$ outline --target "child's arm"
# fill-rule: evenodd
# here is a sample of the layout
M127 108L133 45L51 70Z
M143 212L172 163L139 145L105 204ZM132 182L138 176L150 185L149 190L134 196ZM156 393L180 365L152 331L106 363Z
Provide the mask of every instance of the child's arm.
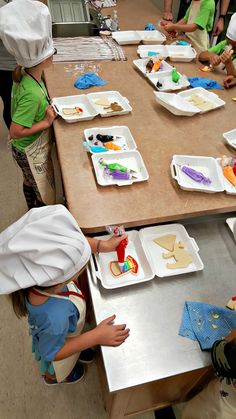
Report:
M79 336L75 337L67 338L63 347L57 352L55 357L55 361L59 361L68 357L75 353L82 351L90 347L95 345L118 346L122 344L126 339L129 335L129 329L126 329L126 324L118 325L111 325L110 323L115 319L115 315L114 315L102 321L97 327L90 331L84 333Z
M179 32L193 32L198 29L198 25L194 23L188 24L186 20L185 19L181 19L179 22L175 23L168 24L164 26L164 29L168 32L176 31Z
M164 0L164 6L163 19L168 21L172 21L173 20L172 7L172 0Z
M90 245L92 252L92 253L96 253L98 251L102 253L105 253L115 251L117 247L122 240L127 238L127 234L123 234L122 236L112 236L110 239L106 240L99 240L94 238L86 237Z
M233 62L231 58L232 52L230 51L224 51L224 52L220 57L221 62L224 64L225 64L225 66L227 73L228 76L232 75L232 76L236 77L236 70L234 66Z
M46 112L45 116L43 120L33 124L31 128L27 128L21 125L14 122L11 123L10 130L10 137L14 139L18 139L33 135L34 134L38 132L42 131L50 127L52 124L57 115L56 114L52 106L50 105L49 105L46 111Z
M220 65L221 60L220 56L214 53L207 50L205 51L203 51L200 53L198 58L200 62L204 63L205 62L209 62L213 67L218 65L219 63Z

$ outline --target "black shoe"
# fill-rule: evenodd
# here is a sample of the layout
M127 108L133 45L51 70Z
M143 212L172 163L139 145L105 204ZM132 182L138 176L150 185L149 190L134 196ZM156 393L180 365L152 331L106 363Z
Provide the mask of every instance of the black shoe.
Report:
M93 362L95 358L95 353L93 349L89 348L88 349L81 351L79 358L79 362L83 363L88 364Z

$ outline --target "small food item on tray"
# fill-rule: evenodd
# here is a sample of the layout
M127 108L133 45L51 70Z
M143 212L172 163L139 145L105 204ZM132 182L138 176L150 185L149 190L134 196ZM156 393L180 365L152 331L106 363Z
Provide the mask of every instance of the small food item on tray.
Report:
M72 108L62 108L62 112L63 114L68 116L78 114L83 113L83 109L79 107L74 107Z
M130 255L126 257L126 258L121 271L120 266L118 261L111 261L109 266L111 271L112 275L116 277L120 277L128 273L133 273L131 274L137 275L139 266L138 267L138 262L131 256Z
M102 97L100 98L95 100L94 102L96 105L103 106L103 107L110 106L110 102L107 97Z
M176 262L172 263L167 263L167 265L166 265L168 269L179 269L188 267L193 261L193 259L191 255L188 251L184 249L184 243L182 242L178 242L174 244L174 250L162 255L164 259L168 259L172 257L174 257L174 258Z
M199 108L202 111L207 111L215 108L215 106L213 103L206 100L202 98L202 97L195 93L196 94L192 94L188 100L191 103L195 106Z
M106 110L110 113L115 112L120 112L124 110L123 107L116 102L113 102L108 105L110 106L104 106L104 110Z
M162 60L163 62L163 57L161 56L159 56L158 59L154 58L154 57L149 60L146 65L146 71L149 73L157 72L161 69L163 65Z
M162 83L161 83L158 81L157 80L156 87L160 89L163 87Z
M103 143L110 142L114 140L114 136L112 135L108 135L98 134L95 136L97 137L95 138Z
M236 296L233 297L227 302L226 307L232 310L236 311Z
M223 173L226 179L235 187L236 187L236 176L234 172L233 167L229 166L225 166L224 168L223 166Z
M199 70L203 72L210 72L214 69L213 68L212 66L202 66L204 67L200 67Z
M156 244L165 249L169 251L173 251L176 238L176 235L169 234L157 238L153 240Z
M104 145L104 147L110 150L116 151L121 150L121 147L112 142L105 142Z
M181 167L181 171L191 178L193 180L199 183L203 183L205 185L209 185L213 182L209 178L203 175L204 174L188 166L185 166L185 165Z
M99 162L100 165L105 167L112 171L114 171L118 170L122 172L135 173L137 172L133 171L135 170L129 169L127 167L115 162L113 163L106 163L102 157L101 159L100 157Z

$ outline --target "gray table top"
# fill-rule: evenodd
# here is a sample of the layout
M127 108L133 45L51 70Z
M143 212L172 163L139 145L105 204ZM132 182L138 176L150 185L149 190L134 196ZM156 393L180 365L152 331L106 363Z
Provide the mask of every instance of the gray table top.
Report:
M158 380L204 367L210 365L210 356L208 352L202 352L197 342L181 337L178 333L185 301L199 301L217 305L224 306L230 297L235 294L236 250L236 245L231 232L225 223L225 219L211 219L207 221L199 220L200 222L193 223L183 222L190 236L195 238L200 250L199 254L204 264L204 270L189 274L163 278L156 277L151 281L136 285L110 290L105 290L90 269L89 272L89 282L96 321L99 322L110 315L117 314L117 324L125 322L130 329L130 337L119 347L102 347L102 352L109 390L111 392Z

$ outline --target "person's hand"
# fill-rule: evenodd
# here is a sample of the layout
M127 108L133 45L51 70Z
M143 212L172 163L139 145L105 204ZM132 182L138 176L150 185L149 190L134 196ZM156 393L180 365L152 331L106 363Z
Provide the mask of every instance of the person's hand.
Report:
M223 79L223 86L227 89L234 86L235 84L236 86L236 78L234 76L230 75Z
M219 36L219 35L224 29L224 20L223 18L219 18L217 22L213 32L213 36Z
M228 64L226 63L230 62L232 53L231 54L231 50L229 51L224 51L223 54L220 55L221 62L224 64Z
M123 234L122 236L113 236L107 240L101 240L100 249L101 252L110 252L115 251L117 247L123 239L127 239L128 237L128 235L127 234Z
M57 116L57 115L52 105L49 105L46 111L46 113L44 119L48 124L48 126L51 126L54 120Z
M122 344L126 339L129 335L130 330L126 328L126 324L117 325L113 325L111 324L114 320L116 316L114 315L109 317L104 320L94 329L95 339L96 344L108 346L118 346Z
M235 339L236 339L236 328L232 330L229 335L225 337L225 341L226 340L229 342Z
M163 15L163 20L168 21L173 21L173 16L172 12L164 12Z
M216 54L214 54L210 57L210 61L209 59L211 65L213 66L211 67L215 67L221 63L221 57Z

